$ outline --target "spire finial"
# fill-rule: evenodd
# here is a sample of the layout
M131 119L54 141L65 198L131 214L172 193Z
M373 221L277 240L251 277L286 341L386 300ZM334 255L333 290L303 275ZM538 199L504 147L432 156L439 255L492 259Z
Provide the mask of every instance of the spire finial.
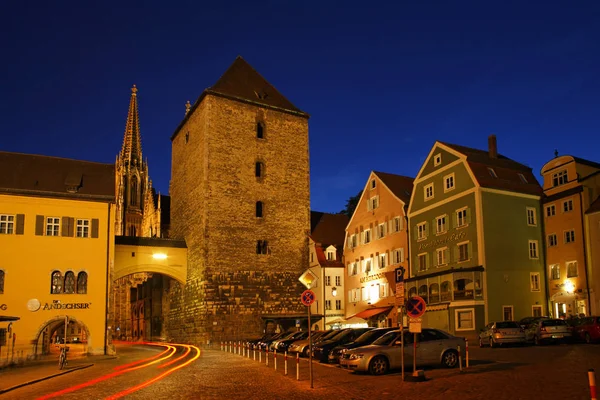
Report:
M135 96L138 90L135 84L134 83L132 89L131 87L132 95L134 95Z
M558 151L559 150L555 149L554 154L555 158L558 157Z
M186 116L189 112L191 108L191 105L189 100L188 100L185 105L186 111L185 110L185 114Z

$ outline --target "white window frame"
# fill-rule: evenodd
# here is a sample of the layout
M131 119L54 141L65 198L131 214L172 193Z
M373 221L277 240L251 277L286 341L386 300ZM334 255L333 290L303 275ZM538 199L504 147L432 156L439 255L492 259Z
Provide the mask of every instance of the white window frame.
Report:
M536 308L540 310L540 316L543 316L543 306L541 305L532 305L532 316L535 316L535 312L534 311Z
M427 270L427 266L428 268L427 261L427 257L428 253L426 252L425 252L417 255L417 260L418 260L417 264L418 272L428 271ZM420 260L421 260L421 256L425 256L425 265L423 269L421 269L421 265Z
M353 234L352 236L351 234L351 246L352 248L356 248L358 245L358 239L357 234Z
M451 174L444 176L443 180L444 182L444 193L454 190L456 186L455 185L455 173L451 173ZM449 182L451 182L451 186L448 185Z
M464 308L460 309L455 309L455 331L472 331L476 329L475 320L475 309L473 308ZM472 327L468 328L462 328L460 327L459 318L459 313L463 313L466 312L470 312L471 316L471 323Z
M379 266L378 264L379 269L382 269L388 266L387 262L387 253L380 253L378 259L379 257Z
M573 199L572 198L562 202L563 207L562 208L563 213L572 212L574 207L573 203ZM568 206L569 209L565 209L565 205L569 205Z
M386 233L386 228L385 223L379 223L377 227L377 233L378 239L385 237Z
M401 217L397 216L399 217L394 217L393 222L393 226L394 232L398 232L402 230L402 221Z
M373 266L374 268L373 261L371 258L367 258L362 260L362 272L366 274L367 274L373 271Z
M468 207L463 207L463 208L456 210L456 216L457 228L462 228L468 226L467 216L468 212ZM461 219L460 216L464 211L463 224L460 224Z
M371 229L369 228L370 229L365 229L363 232L364 236L364 240L363 243L366 244L370 243L372 240Z
M439 154L434 155L434 165L435 167L439 166L442 162L442 157L441 153L437 153Z
M526 207L527 225L530 226L537 226L537 213L535 208L533 207Z
M556 247L558 244L557 237L556 233L552 233L547 235L547 247ZM553 244L551 238L553 238Z
M423 240L427 239L427 231L426 226L427 222L422 222L418 224L417 223L416 229L417 227L417 240Z
M529 259L535 260L539 259L539 244L537 240L529 240L528 243L528 251ZM532 250L534 249L535 251L535 255L536 256L532 257ZM532 243L534 246L532 249Z
M564 244L567 244L574 243L576 239L575 236L575 231L574 229L570 229L563 232L563 236Z
M16 220L15 215L11 214L0 214L0 234L14 234L15 232L15 222Z
M514 321L514 306L512 305L503 305L502 308L502 317L504 321L505 308L506 309L510 309L511 320ZM506 321L508 321L507 319Z
M467 262L471 260L471 255L469 251L469 245L470 241L464 241L456 244L457 250L457 262L460 263ZM467 258L463 260L460 259L460 248L462 245L466 245L467 247Z
M546 206L546 217L548 218L556 215L556 206L555 204L551 204Z
M436 235L444 234L448 232L448 221L447 214L445 214L440 216L436 217ZM440 220L442 220L443 218L443 223L442 230L440 230Z
M549 267L550 280L560 280L561 273L560 270L560 264L550 264ZM553 272L555 269L557 272L556 278ZM555 268L552 267L557 267Z
M448 264L448 260L446 258L446 252L448 249L447 245L446 247L436 249L436 259L437 265L438 267L445 266ZM443 262L440 262L440 253L441 255L441 261Z
M399 248L392 251L393 256L392 257L392 263L391 265L399 264L403 262L404 262L404 248Z
M60 233L61 221L60 217L45 217L45 236L60 236Z
M81 238L89 238L90 219L77 219L76 222L76 237Z
M566 264L566 278L574 278L579 276L578 273L578 262L576 261L568 261L564 264ZM575 270L576 274L574 275L570 275L569 272L569 266L571 265L575 265Z
M540 273L535 272L531 272L533 273L530 273L530 288L531 292L540 292L541 288Z
M427 201L428 201L434 198L434 184L432 183L429 184L424 186L424 200ZM431 189L431 194L429 197L428 194L428 189Z
M377 195L375 196L370 197L367 205L368 207L368 211L370 211L374 210L379 207L379 196Z
M568 183L568 174L566 169L565 169L553 174L552 177L552 182L553 186L551 187L556 187Z

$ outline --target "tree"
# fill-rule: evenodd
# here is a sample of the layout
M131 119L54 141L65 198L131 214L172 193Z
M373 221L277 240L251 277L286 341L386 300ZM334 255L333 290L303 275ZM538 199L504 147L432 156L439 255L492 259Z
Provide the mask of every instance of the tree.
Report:
M360 190L355 196L351 196L346 202L346 204L345 209L341 210L339 213L347 216L351 218L356 208L357 207L362 194L363 190Z

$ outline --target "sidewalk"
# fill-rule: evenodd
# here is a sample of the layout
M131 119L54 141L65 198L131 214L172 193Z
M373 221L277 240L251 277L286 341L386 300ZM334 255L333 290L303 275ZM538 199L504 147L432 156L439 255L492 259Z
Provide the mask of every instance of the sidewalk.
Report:
M58 359L50 359L42 361L35 361L22 366L8 367L0 369L0 395L23 386L29 385L38 382L75 371L93 366L95 362L102 360L117 358L113 356L99 355L101 356L91 356L76 358L68 361L67 365L63 370L59 370L58 363Z

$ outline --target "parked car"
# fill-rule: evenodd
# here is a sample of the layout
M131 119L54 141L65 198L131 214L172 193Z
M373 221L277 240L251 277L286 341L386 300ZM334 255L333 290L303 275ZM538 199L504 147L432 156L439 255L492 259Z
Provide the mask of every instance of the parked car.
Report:
M271 343L276 340L285 336L289 334L289 332L281 332L279 333L271 336L257 343L256 348L257 349L262 351L266 351Z
M301 331L290 337L282 339L275 341L272 345L274 350L281 352L287 351L290 344L296 341L301 340L307 339L309 332L307 331ZM314 332L310 333L314 335Z
M580 324L575 327L575 336L580 340L582 340L589 344L593 342L600 341L600 317L596 316L586 317L582 318Z
M337 335L327 340L322 341L313 347L313 357L323 363L327 363L329 360L329 354L334 347L354 341L360 336L366 332L375 329L372 327L366 327L362 328L348 328L343 330Z
M296 338L300 339L300 336L304 335L302 331L294 331L292 332L288 332L284 335L277 339L271 342L268 347L270 351L274 351L279 343L284 340L292 339Z
M295 341L288 348L288 353L298 353L304 357L309 357L309 342L308 338L303 340ZM326 331L321 331L319 335L316 335L311 338L313 346L321 341L334 336L340 332L340 330L330 330Z
M503 344L526 344L525 330L515 321L501 321L499 322L491 322L481 329L479 336L479 347L483 347L486 344L493 348Z
M518 323L523 329L527 329L532 323L541 319L551 319L550 317L546 316L537 316L535 317L525 317L518 321Z
M340 360L341 367L356 371L368 372L374 375L383 375L391 369L401 368L402 352L402 347L401 331L398 329L385 334L369 345L352 349L345 353ZM456 337L445 331L434 329L424 328L417 336L416 366L441 365L452 369L458 365L459 357L458 347L465 348L465 339L461 337ZM413 341L414 335L404 329L404 362L407 367L412 365L414 356Z
M346 353L348 350L367 345L371 344L380 337L386 333L396 329L398 329L397 328L389 328L378 328L370 330L364 333L355 340L351 342L344 344L336 346L330 351L328 361L331 363L339 363L339 360L342 354Z
M572 333L569 326L565 320L559 319L539 319L530 324L529 327L525 330L527 341L532 341L537 345L543 344L545 342L552 342L565 341L571 339Z

